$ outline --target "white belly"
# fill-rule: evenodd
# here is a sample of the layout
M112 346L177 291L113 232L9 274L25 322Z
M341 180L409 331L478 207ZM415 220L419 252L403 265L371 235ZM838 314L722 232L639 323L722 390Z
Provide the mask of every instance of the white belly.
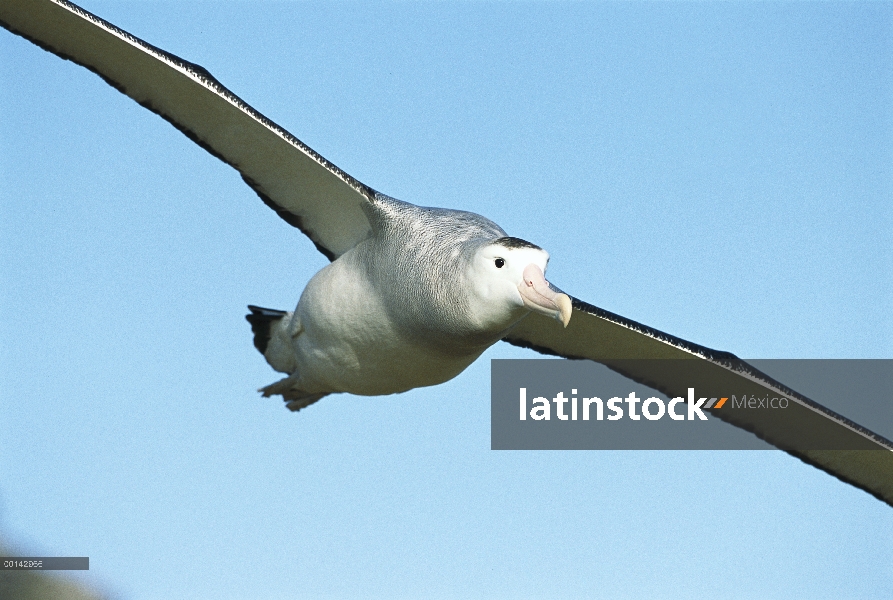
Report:
M292 341L299 378L298 387L308 393L347 392L362 395L380 395L401 392L412 388L439 384L453 378L475 360L483 350L460 356L448 355L431 347L412 342L399 332L390 319L381 300L368 282L356 275L364 270L352 268L352 256L348 253L316 274L308 284L295 311L302 330Z

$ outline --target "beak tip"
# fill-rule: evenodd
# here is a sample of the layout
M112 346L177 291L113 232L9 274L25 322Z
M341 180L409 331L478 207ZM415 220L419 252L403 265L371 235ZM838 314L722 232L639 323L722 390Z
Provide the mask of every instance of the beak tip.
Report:
M560 294L555 300L555 301L559 308L559 313L558 318L562 323L564 328L566 328L571 318L573 309L570 297L565 294Z

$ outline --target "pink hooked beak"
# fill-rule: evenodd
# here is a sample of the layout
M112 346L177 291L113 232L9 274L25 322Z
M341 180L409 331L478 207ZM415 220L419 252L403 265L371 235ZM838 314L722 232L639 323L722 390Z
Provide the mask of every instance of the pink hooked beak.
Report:
M571 317L572 311L572 303L569 296L553 291L544 277L543 271L536 264L529 264L524 270L522 275L523 279L518 288L525 306L534 311L556 318L566 327Z

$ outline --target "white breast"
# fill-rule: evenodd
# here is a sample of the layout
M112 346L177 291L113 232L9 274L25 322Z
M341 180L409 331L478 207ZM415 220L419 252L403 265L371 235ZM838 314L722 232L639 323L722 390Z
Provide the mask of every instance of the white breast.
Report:
M396 328L385 306L386 300L367 279L366 271L360 264L358 246L317 273L309 282L302 295L295 312L302 330L292 341L298 371L300 388L309 393L346 392L362 395L379 395L401 392L412 388L439 384L454 377L475 360L483 350L462 356L445 355L434 347L412 342Z

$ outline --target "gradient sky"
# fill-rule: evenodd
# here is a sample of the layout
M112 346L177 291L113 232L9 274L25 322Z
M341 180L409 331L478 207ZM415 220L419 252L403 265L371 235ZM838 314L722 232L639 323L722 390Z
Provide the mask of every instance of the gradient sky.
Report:
M33 555L89 555L92 569L75 577L123 598L467 597L610 598L878 598L893 590L893 510L872 497L780 452L496 452L489 450L489 359L536 356L501 343L448 384L383 398L333 396L295 415L254 390L278 378L252 346L245 304L293 309L305 283L326 261L300 233L276 217L231 169L87 71L0 30L0 519L3 536ZM84 2L82 6L141 38L206 68L235 93L353 176L389 195L414 203L476 211L551 252L549 280L583 300L692 341L749 358L891 358L893 350L893 3L432 3L366 4Z

